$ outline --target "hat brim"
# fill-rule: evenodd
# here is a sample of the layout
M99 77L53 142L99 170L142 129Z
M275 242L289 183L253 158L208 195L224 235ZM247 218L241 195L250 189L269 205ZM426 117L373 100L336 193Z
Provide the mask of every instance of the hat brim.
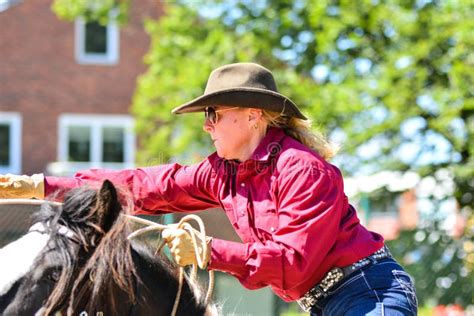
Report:
M219 105L228 106L234 106L250 108L259 108L271 111L278 112L291 117L295 117L306 120L306 118L297 107L293 101L283 95L276 92L262 89L252 88L240 88L222 90L203 95L193 100L173 109L171 113L178 114L198 112L204 111L207 106L215 106Z

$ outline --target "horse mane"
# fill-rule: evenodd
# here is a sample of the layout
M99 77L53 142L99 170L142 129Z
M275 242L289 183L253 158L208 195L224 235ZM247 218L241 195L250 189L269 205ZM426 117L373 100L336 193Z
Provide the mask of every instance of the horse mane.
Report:
M168 301L172 301L177 293L178 285L178 266L161 253L156 253L150 246L143 242L130 242L127 238L132 231L130 221L124 216L117 216L107 222L106 213L114 213L113 208L117 213L132 213L131 203L120 203L116 195L104 197L103 187L100 191L88 188L79 188L69 192L65 197L63 206L56 210L46 205L34 220L49 224L52 230L50 242L55 242L54 248L59 252L64 264L62 271L56 286L44 306L46 315L53 314L62 310L67 310L67 315L77 314L81 311L94 312L99 308L105 308L108 314L124 314L118 308L124 304L124 298L132 306L145 300L143 293L137 293L140 288L148 288L158 281L167 282L170 297ZM71 248L71 240L59 233L59 225L65 226L74 232L74 243L81 248L79 252ZM141 280L136 267L139 261L141 267L150 270L146 279ZM196 305L204 311L207 307L203 296L196 299ZM186 285L183 289L189 296L193 296L191 288ZM105 207L110 210L104 212Z
M136 282L141 282L137 273L132 256L132 249L129 241L127 237L131 231L128 226L127 220L123 217L120 217L117 222L102 240L86 264L81 271L74 285L69 305L70 309L78 305L82 302L87 302L87 306L86 310L94 309L98 304L103 295L109 300L110 309L115 310L116 303L112 293L103 293L104 289L111 291L114 284L127 293L132 304L136 304L136 296L135 292Z
M97 203L97 190L82 188L78 188L72 190L66 194L63 205L58 207L50 204L43 204L39 212L33 215L32 223L42 223L45 230L51 236L48 242L47 249L55 249L63 265L56 285L45 306L47 313L55 310L59 310L63 308L67 302L67 295L70 291L78 270L87 258L81 260L82 256L93 249L104 234L100 226L96 225L97 220L97 208L95 207ZM71 246L71 241L69 237L60 232L61 227L67 227L74 235L74 242L73 246L79 247L79 252Z
M131 306L145 302L144 293L138 290L151 285L156 282L161 282L167 286L169 296L168 300L163 297L163 303L167 301L171 302L178 293L178 266L161 252L157 252L151 245L140 240L129 241L128 237L132 232L130 221L124 217L120 217L115 224L102 240L80 273L74 285L69 304L68 315L78 314L77 306L90 314L99 312L102 307L108 310L103 314L124 314L118 308L123 303L123 299L127 300ZM141 279L136 267L145 268L154 273L145 279ZM200 288L201 294L197 299L196 304L204 311L206 307L205 296ZM193 296L193 289L185 284L182 291L188 296ZM158 292L151 295L159 295Z
M41 222L47 224L46 227L52 238L65 237L59 231L61 226L66 227L74 233L76 241L87 250L98 245L98 241L106 232L97 224L99 215L97 201L97 190L86 187L71 189L65 196L64 201L62 206L57 206L46 203L42 204L40 211L33 215L32 220L33 223ZM61 239L66 240L66 238Z

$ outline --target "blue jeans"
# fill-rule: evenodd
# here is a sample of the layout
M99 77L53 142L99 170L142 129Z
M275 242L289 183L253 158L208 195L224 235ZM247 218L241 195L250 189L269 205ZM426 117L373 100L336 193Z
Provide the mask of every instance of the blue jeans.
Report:
M413 280L393 258L386 258L372 264L356 272L332 291L330 291L328 296L322 299L313 306L311 313L312 316L336 316L340 315L353 316L369 315L373 316L378 315L382 316L417 315L417 300L415 292Z

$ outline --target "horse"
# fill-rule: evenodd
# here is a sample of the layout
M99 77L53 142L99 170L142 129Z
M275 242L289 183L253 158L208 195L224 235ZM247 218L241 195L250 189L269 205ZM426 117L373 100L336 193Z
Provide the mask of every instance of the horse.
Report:
M154 249L145 243L126 238L131 232L129 221L122 215L125 207L119 201L117 190L110 181L105 180L99 190L84 187L71 190L66 194L62 205L43 204L39 212L34 215L31 228L25 236L3 248L0 252L2 259L11 262L11 266L20 265L31 266L21 268L4 284L0 284L0 315L171 315L173 310L178 315L218 315L218 309L214 304L206 302L202 290L192 280L184 279L178 304L176 310L174 305L179 286L177 265L160 252L156 254ZM21 265L12 253L24 251L25 240L38 240L40 252L36 257L33 250L30 258L23 260ZM9 275L10 271L1 271L2 274ZM4 258L4 253L8 253L8 258Z

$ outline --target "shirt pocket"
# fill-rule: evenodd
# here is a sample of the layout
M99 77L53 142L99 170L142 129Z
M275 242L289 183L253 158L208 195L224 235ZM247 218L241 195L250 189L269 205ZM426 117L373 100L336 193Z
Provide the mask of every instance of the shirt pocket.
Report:
M260 212L255 215L255 225L256 229L260 234L260 235L264 236L268 238L275 233L278 228L278 217L276 209L271 208L264 211Z
M223 203L222 205L223 209L232 225L232 226L236 227L237 225L237 217L235 213L234 207L229 203Z

